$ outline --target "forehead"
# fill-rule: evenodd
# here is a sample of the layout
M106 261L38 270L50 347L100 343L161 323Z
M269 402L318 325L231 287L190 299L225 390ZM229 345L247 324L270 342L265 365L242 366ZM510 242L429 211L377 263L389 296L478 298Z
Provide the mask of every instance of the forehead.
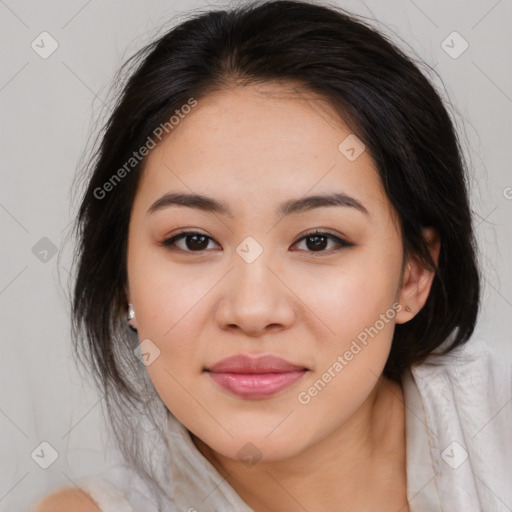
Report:
M373 161L366 150L355 158L348 158L344 141L357 141L349 128L334 109L323 98L310 94L299 93L276 83L255 86L235 87L210 94L198 100L197 106L183 116L167 137L148 156L139 187L138 196L143 198L146 204L164 193L173 191L203 193L234 205L235 212L257 201L260 206L315 193L343 192L357 198L370 210L389 209L389 204ZM358 153L362 146L356 146Z

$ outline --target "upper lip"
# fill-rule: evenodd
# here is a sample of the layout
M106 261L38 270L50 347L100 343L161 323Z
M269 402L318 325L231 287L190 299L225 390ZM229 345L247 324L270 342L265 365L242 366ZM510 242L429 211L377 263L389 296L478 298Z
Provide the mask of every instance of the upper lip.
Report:
M239 354L222 359L210 367L205 370L216 373L238 373L242 374L257 373L282 373L295 371L306 370L304 366L294 364L282 358L273 355L251 356L243 354Z

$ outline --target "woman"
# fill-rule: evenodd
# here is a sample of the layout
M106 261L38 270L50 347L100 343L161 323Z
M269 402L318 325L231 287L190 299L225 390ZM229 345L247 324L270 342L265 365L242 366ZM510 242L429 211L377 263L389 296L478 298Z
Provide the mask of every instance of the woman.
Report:
M85 356L105 397L112 431L125 461L102 476L82 480L79 490L64 489L44 499L36 510L227 511L288 512L330 510L428 511L510 510L510 435L504 427L511 415L492 418L498 402L492 390L502 385L500 368L490 375L486 348L465 345L474 332L480 301L480 281L463 157L452 122L437 92L413 62L381 34L340 9L299 1L278 0L193 16L140 51L130 63L142 59L124 87L103 134L77 219L78 253L73 308L77 354ZM489 423L483 442L476 429Z

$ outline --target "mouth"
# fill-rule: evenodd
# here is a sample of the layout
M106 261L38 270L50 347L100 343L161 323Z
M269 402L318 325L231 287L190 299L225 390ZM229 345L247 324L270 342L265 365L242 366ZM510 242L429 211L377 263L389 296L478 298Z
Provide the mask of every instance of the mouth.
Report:
M209 374L213 381L223 389L239 397L256 399L270 397L291 386L300 379L309 369L275 356L269 355L254 357L247 355L236 355L222 360L204 371Z

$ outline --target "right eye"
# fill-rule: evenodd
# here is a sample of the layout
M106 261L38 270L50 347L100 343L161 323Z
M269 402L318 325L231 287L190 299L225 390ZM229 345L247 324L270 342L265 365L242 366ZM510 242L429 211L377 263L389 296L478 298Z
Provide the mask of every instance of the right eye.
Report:
M200 252L206 250L209 240L213 241L212 238L199 232L193 231L185 231L162 241L161 245L172 251L177 250L184 252ZM185 240L181 247L176 242L181 242Z

